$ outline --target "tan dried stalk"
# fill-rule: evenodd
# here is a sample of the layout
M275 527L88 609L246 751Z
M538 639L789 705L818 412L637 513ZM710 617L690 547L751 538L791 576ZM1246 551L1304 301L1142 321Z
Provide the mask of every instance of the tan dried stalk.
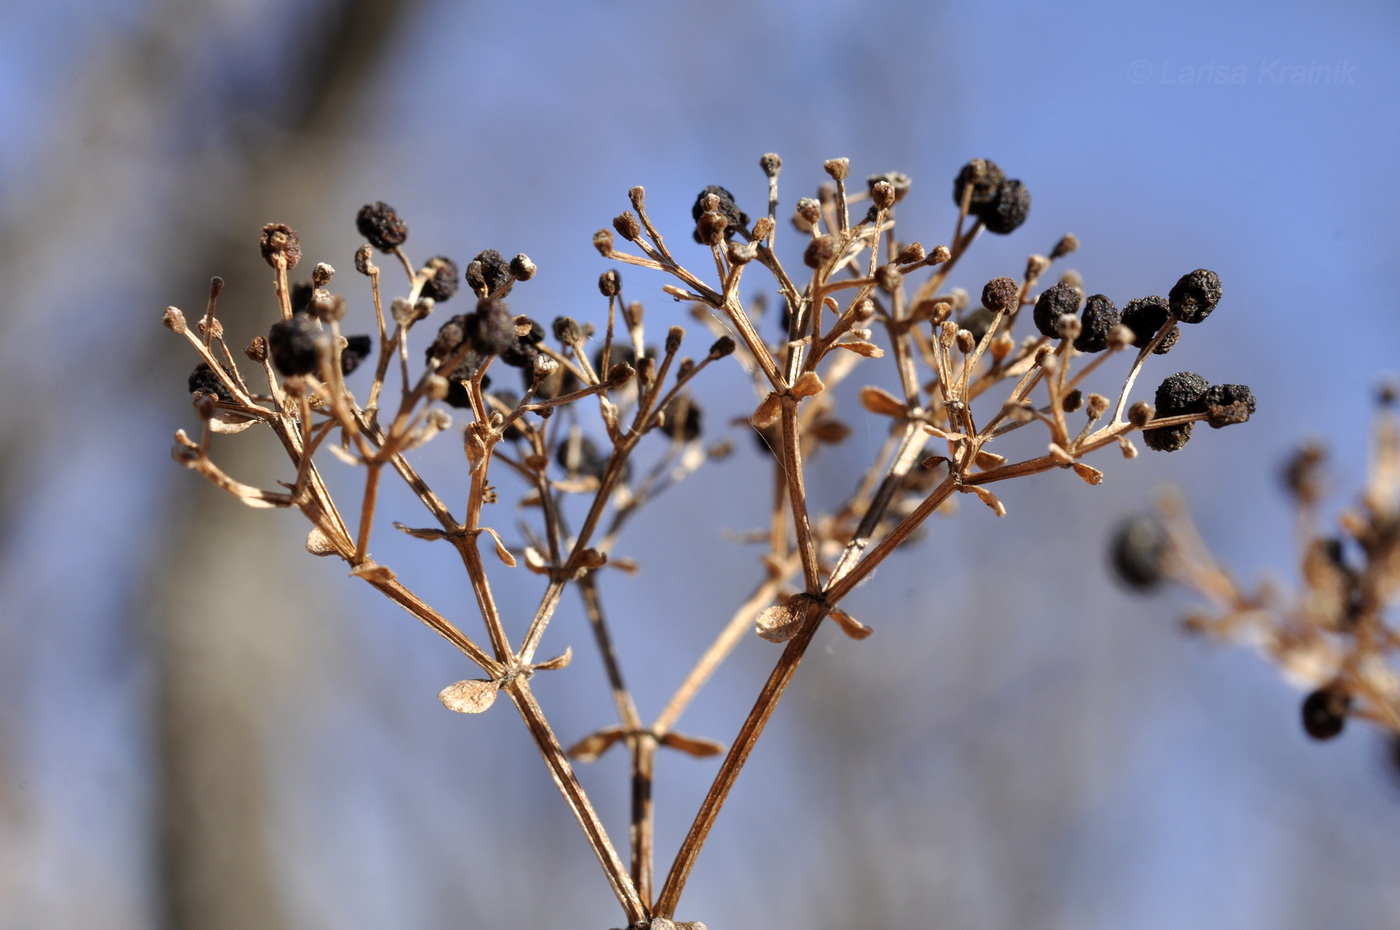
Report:
M451 710L482 713L505 691L528 729L632 927L670 927L687 880L729 792L826 617L855 639L872 631L840 606L850 592L957 494L972 494L1001 516L1005 509L987 485L1062 468L1095 485L1102 475L1082 457L1111 444L1132 458L1131 432L1201 420L1201 411L1156 420L1145 403L1128 408L1131 384L1154 347L1176 330L1177 316L1169 316L1132 361L1115 403L1079 388L1087 376L1139 337L1122 325L1111 332L1107 351L1075 369L1078 319L1061 320L1055 336L1009 334L1052 260L1032 255L1020 280L998 279L995 311L976 337L964 295L944 289L949 274L984 229L966 183L950 246L931 250L895 239L895 204L909 187L899 175L872 178L866 191L848 191L845 159L825 164L834 183L798 207L797 229L807 237L802 276L792 274L776 252L779 159L761 160L768 179L768 213L750 225L718 188L698 200L696 237L708 243L715 276L710 283L677 260L649 216L641 187L613 226L636 250L618 250L613 232L601 230L593 241L606 258L673 277L663 289L720 338L699 361L679 356L684 330L668 326L664 352L647 352L640 304L621 304L616 271L600 279L609 310L601 334L563 318L555 323L557 350L535 339L527 317L503 335L500 297L535 268L523 255L509 264L482 252L466 275L479 301L475 312L444 324L416 381L409 372L409 341L435 306L425 292L446 300L432 262L417 271L396 238L373 242L403 264L408 288L384 311L381 274L365 245L355 264L370 280L378 338L374 377L362 406L343 377L342 300L317 290L308 304L319 324L302 327L322 353L299 374L278 374L288 337L276 329L248 347L269 388L256 394L239 374L216 316L217 278L203 320L192 330L176 308L166 310L165 325L185 336L208 369L191 381L204 431L197 442L177 433L176 459L253 507L296 507L312 523L307 550L344 559L354 573L449 641L486 676L449 685L439 697ZM733 352L752 375L759 402L748 418L773 451L773 493L761 576L649 724L629 691L596 580L632 515L728 445L705 447L691 430L692 387L701 373ZM435 526L400 530L454 547L470 582L486 635L479 643L403 586L391 568L372 560L369 546L385 474L397 475L423 504ZM571 653L534 661L568 586L578 591L605 669L617 720L563 750L530 686L533 674L566 666ZM856 394L864 415L884 419L889 437L844 501L826 513L814 507L806 486L806 461L818 447L850 432L836 416L843 384L881 359L894 368L900 395L867 385ZM676 731L679 719L752 624L761 637L786 644L730 746ZM699 757L726 754L659 889L654 889L654 758L661 746ZM630 864L624 864L572 769L570 758L587 762L616 745L626 746L631 760ZM466 412L467 501L460 519L415 470L410 455L449 426L437 402L446 396ZM285 491L252 488L225 474L211 458L213 436L261 427L272 431L295 469ZM479 545L484 532L502 564L544 576L540 604L518 643L507 634ZM541 516L511 547L483 519L500 494L494 483L498 463L519 480ZM319 453L365 468L359 522L351 530L315 465ZM740 288L752 267L770 278L789 321L782 339L770 344ZM288 227L262 245L275 274L279 319L297 323L287 274L300 252ZM987 448L1002 434L1034 423L1048 431L1046 453L1012 463ZM520 402L486 392L486 374L525 358L528 390ZM578 433L584 409L596 406L607 457L591 461ZM671 438L645 471L636 453L643 437L661 429ZM402 384L394 409L380 406L394 367ZM571 527L569 497L588 499L582 520ZM636 361L617 366L608 353L626 346ZM585 347L591 333L604 352L596 365ZM982 400L998 385L1010 385L999 405ZM870 201L871 211L853 224L850 208ZM1068 420L1082 405L1089 414L1078 430ZM317 266L318 288L330 284L330 268ZM1067 236L1051 254L1057 258L1074 248Z

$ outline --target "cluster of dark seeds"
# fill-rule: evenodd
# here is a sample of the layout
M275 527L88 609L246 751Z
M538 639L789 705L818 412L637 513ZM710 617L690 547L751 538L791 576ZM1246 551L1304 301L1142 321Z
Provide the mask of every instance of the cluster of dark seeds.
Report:
M955 205L961 207L965 193L971 187L969 213L981 221L989 232L1004 235L1010 233L1023 224L1030 212L1030 192L1020 180L1007 180L1003 170L991 160L973 159L962 168L955 180L953 196Z

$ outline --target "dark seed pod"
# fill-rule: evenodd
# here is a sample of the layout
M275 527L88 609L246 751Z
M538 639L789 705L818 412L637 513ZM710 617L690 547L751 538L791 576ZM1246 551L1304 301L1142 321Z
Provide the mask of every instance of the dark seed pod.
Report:
M1145 348L1156 334L1167 322L1171 314L1168 300L1157 295L1130 300L1123 310L1121 321L1134 332L1133 346L1137 348ZM1165 354L1176 342L1179 337L1179 330L1169 331L1154 349L1154 354Z
M451 259L445 256L436 256L429 259L423 269L430 274L420 292L422 296L430 297L436 302L445 302L458 292L460 281L460 274L457 264Z
M201 362L192 372L188 379L188 389L191 394L209 394L224 402L231 402L234 398L210 366L206 363ZM232 374L225 365L225 372Z
M509 264L498 251L491 249L480 251L467 267L465 275L467 283L480 298L491 296L502 297L509 293L510 287L514 280Z
M355 371L359 366L369 355L372 349L372 341L370 335L354 335L347 337L347 343L341 352L341 365L343 374L348 375Z
M829 234L823 234L811 240L804 252L804 264L810 268L817 269L822 267L836 256L838 244L836 237Z
M293 313L304 312L307 308L315 291L315 287L309 282L296 282L291 285L289 293L290 303Z
M1000 185L992 202L980 210L977 214L989 232L1001 235L1009 234L1025 222L1028 216L1031 202L1030 194L1024 184L1018 180L1007 180Z
M519 281L527 281L533 278L537 271L537 266L525 253L519 253L512 258L509 263L509 271L512 277Z
M1203 399L1210 386L1206 379L1192 372L1182 372L1170 376L1158 386L1155 397L1155 416L1161 418L1203 412L1205 408ZM1176 451L1185 446L1189 440L1193 424L1186 423L1173 426L1144 429L1142 433L1144 441L1152 450L1169 452Z
M985 307L994 313L1002 313L1014 311L1017 307L1020 288L1016 281L1008 277L999 277L987 282L982 293L982 302Z
M610 269L602 274L599 279L599 289L602 295L606 297L615 297L620 293L621 287L621 283L620 274L615 270Z
M976 215L995 198L997 190L1006 179L1003 170L990 160L974 159L962 167L954 182L953 197L954 205L961 207L965 191L970 184L972 189L969 212Z
M541 324L526 317L517 317L515 321L517 334L523 321L529 322L529 330L523 335L518 335L514 344L500 355L502 362L513 367L529 370L533 368L535 358L539 353L536 348L545 338L545 330Z
M1077 315L1084 294L1077 288L1061 281L1041 293L1035 304L1033 312L1033 320L1038 331L1051 338L1058 338L1059 321L1061 317Z
M1172 313L1183 322L1194 324L1203 321L1215 308L1221 297L1221 283L1217 273L1204 269L1198 269L1180 278L1169 293L1169 302Z
M571 346L579 342L582 338L582 333L578 324L573 318L566 316L559 316L553 322L552 327L554 336L562 345Z
M518 343L514 318L505 302L499 298L490 298L479 301L475 312L466 319L466 332L474 350L481 355L502 355Z
M760 166L767 177L774 178L778 176L782 166L782 160L780 156L775 153L767 153L760 158Z
M1157 588L1164 578L1163 558L1170 549L1170 541L1158 520L1148 515L1138 515L1126 519L1114 533L1110 547L1110 561L1116 577L1130 588L1144 592Z
M1236 384L1213 385L1205 394L1202 401L1208 416L1207 421L1212 428L1220 428L1227 425L1246 422L1256 409L1256 401L1249 386Z
M618 234L628 241L637 241L641 235L641 226L637 217L630 211L625 211L613 219L613 226Z
M680 441L693 441L700 438L702 425L702 410L693 400L679 398L667 407L661 429L667 436Z
M1352 700L1349 694L1336 683L1314 691L1305 698L1301 707L1301 716L1304 729L1311 738L1318 740L1329 740L1339 735L1344 728L1351 706Z
M284 224L268 224L263 227L260 243L261 255L269 265L275 268L279 254L284 259L286 268L291 269L297 265L301 256L299 236L293 228Z
M1120 321L1119 311L1107 296L1101 294L1090 296L1086 301L1081 318L1081 332L1074 342L1074 348L1082 352L1093 353L1105 350L1108 346L1108 334Z
M274 366L283 376L305 375L317 371L328 348L327 334L305 314L296 314L289 320L275 322L269 330L268 339L269 352Z
M704 204L707 195L715 195L719 201L716 211L723 215L728 224L722 236L726 239L730 239L742 229L748 229L749 217L738 208L731 193L726 189L717 185L712 185L705 188L697 198L692 210L692 218L698 222L706 211ZM704 243L698 227L694 234L697 242Z
M709 350L708 357L713 361L731 354L736 350L736 342L732 337L725 335L716 340Z
M364 205L359 211L356 218L357 229L366 240L377 249L386 253L391 252L406 240L407 226L391 206L381 201Z

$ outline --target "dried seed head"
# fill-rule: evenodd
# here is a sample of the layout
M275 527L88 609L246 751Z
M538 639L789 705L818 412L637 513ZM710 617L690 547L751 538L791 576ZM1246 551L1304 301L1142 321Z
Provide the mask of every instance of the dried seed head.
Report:
M366 334L353 335L346 338L346 343L341 352L342 375L350 375L367 358L372 350L372 341L370 336Z
M722 336L713 343L709 351L708 356L709 360L717 360L733 353L736 348L736 342L731 336Z
M1087 398L1086 413L1090 420L1096 420L1104 415L1108 408L1110 403L1109 399L1103 395L1096 393L1090 393Z
M1050 260L1045 256L1038 254L1033 254L1028 257L1025 272L1025 276L1027 280L1034 280L1039 278L1050 266ZM1069 281L1068 283L1078 286L1078 281Z
M1203 396L1203 403L1208 415L1207 421L1212 428L1220 428L1227 425L1246 422L1256 409L1255 397L1248 386L1236 384L1221 384L1212 386Z
M957 333L955 339L956 345L959 351L964 354L970 354L974 349L978 341L972 333L964 329L960 329Z
M808 267L815 269L821 268L836 257L838 249L838 239L832 234L823 234L812 239L804 253L804 264Z
M951 260L951 253L949 249L946 245L935 246L935 250L927 260L928 265L933 265L945 263Z
M1040 294L1034 306L1033 319L1036 327L1043 335L1053 338L1057 337L1059 322L1062 318L1076 316L1084 294L1076 288L1062 282L1055 285Z
M1074 348L1084 353L1095 353L1107 349L1109 342L1109 332L1120 323L1120 314L1113 302L1106 295L1099 294L1088 297L1082 312L1080 335L1074 340Z
M895 264L885 264L876 269L875 278L877 284L884 292L891 293L898 289L903 280L903 276Z
M1205 269L1198 269L1179 279L1169 293L1169 302L1172 313L1183 322L1195 324L1203 321L1215 308L1221 297L1221 283L1217 273Z
M614 250L614 240L612 232L606 229L599 229L593 236L593 244L600 254L604 257L610 257Z
M1351 708L1352 698L1345 688L1339 682L1311 692L1304 700L1301 707L1301 716L1304 729L1309 736L1319 741L1332 739L1341 733Z
M582 333L578 324L573 318L566 316L559 316L553 322L552 327L555 338L563 345L572 346L582 341Z
M896 264L903 265L924 261L927 256L923 246L918 242L913 242L900 249L894 260Z
M798 200L795 207L796 215L810 227L815 227L821 219L821 209L820 204L815 198L805 197Z
M708 213L718 213L724 219L724 225L717 234L726 239L731 238L742 229L748 229L749 217L738 208L731 193L726 189L717 185L712 185L705 188L698 197L692 209L692 219L697 220L697 227L694 233L695 240L704 244L718 244L711 242L701 236L712 236L719 225L713 218L707 222L702 218ZM716 199L711 206L709 200L710 196Z
M423 269L426 279L421 291L421 295L433 298L436 303L450 299L459 289L460 275L457 263L446 256L435 256L426 262Z
M344 318L347 308L347 303L343 295L333 295L323 289L314 290L305 307L306 313L314 319L324 323L337 322Z
M1138 515L1126 519L1114 533L1110 547L1110 559L1115 576L1130 588L1144 593L1159 586L1164 577L1163 559L1170 550L1170 541L1159 521L1152 516Z
M1137 401L1130 406L1128 412L1128 422L1135 427L1140 428L1152 420L1155 415L1155 410L1152 405L1144 401Z
M354 264L357 271L362 274L368 276L379 271L372 261L372 248L368 244L364 244L357 249L354 258Z
M1283 480L1286 488L1300 503L1313 503L1321 497L1324 485L1322 465L1326 454L1323 446L1316 442L1309 442L1296 451L1285 464L1283 471Z
M296 314L291 319L275 322L270 329L267 339L271 359L275 368L284 376L306 375L317 371L329 348L328 334L305 314Z
M1080 336L1082 327L1078 318L1072 315L1059 317L1056 324L1057 332L1057 337L1064 340L1074 341Z
M1014 280L1008 277L998 277L988 282L984 287L982 294L982 304L994 313L1004 313L1013 311L1018 307L1019 286Z
M774 222L769 216L761 216L754 224L752 232L753 241L758 242L768 238L776 227Z
M849 158L843 157L826 160L823 165L824 170L835 180L840 181L846 179L849 175Z
M362 206L357 215L356 220L357 231L375 248L386 253L391 252L406 240L407 226L391 206L383 202L376 202Z
M888 172L869 176L867 182L871 195L877 206L886 209L891 205L900 201L906 196L912 184L911 179L905 174L898 172ZM881 206L880 199L876 196L875 189L878 183L886 183L890 186L893 197L892 201L888 204Z
M641 224L635 215L630 211L625 211L613 219L613 227L620 236L629 241L636 241L641 235Z
M767 177L771 178L775 178L779 175L782 165L782 160L780 156L775 153L766 153L760 159L759 165Z
M886 210L893 206L897 199L893 186L887 181L882 178L870 185L870 193L873 205L880 210Z
M678 351L682 343L684 336L684 329L678 326L673 326L668 329L665 345L665 352L672 355Z
M1076 412L1083 404L1084 396L1081 389L1076 388L1065 395L1062 399L1061 408L1064 412L1071 413Z
M599 280L599 289L603 296L611 298L616 296L620 293L621 287L621 280L620 275L615 269L611 269L601 274Z
M724 241L728 234L729 221L723 214L717 211L709 211L701 214L693 234L694 239L699 243L709 246L717 246Z
M732 265L744 265L757 258L758 251L757 244L750 242L741 243L733 240L726 245L726 257Z
M1007 180L1000 185L993 200L977 214L989 232L1001 235L1009 234L1023 224L1028 217L1031 201L1030 194L1024 184L1018 180Z
M1006 179L1003 170L990 160L974 159L961 168L954 182L953 197L954 205L961 207L966 189L971 186L971 196L969 211L976 215L993 200L999 187Z
M334 268L327 263L321 262L314 267L312 274L312 284L314 288L325 288L333 277L334 273Z
M276 268L281 261L288 270L298 265L301 255L299 237L296 231L288 225L275 223L263 226L260 242L261 255L269 265Z
M172 306L166 308L163 315L162 322L167 328L178 334L184 334L187 330L187 324L183 312Z
M1077 250L1079 246L1079 242L1076 236L1071 233L1067 233L1059 240L1052 250L1050 257L1051 260L1056 260Z
M258 336L253 338L245 349L245 356L257 364L262 364L268 357L268 347L265 337Z

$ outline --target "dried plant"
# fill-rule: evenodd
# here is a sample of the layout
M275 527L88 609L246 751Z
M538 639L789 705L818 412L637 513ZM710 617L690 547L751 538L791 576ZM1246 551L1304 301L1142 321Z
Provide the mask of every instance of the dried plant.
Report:
M1006 511L990 486L1004 480L1063 470L1094 486L1103 476L1085 457L1108 446L1133 459L1135 431L1154 450L1180 449L1199 419L1216 426L1247 420L1254 403L1248 389L1181 372L1163 381L1152 404L1129 397L1143 364L1178 341L1180 323L1201 323L1220 301L1220 280L1206 269L1189 273L1164 297L1133 299L1122 311L1105 295L1085 296L1073 271L1040 292L1041 278L1079 244L1067 234L1045 255L1031 255L1022 273L986 282L977 307L948 278L981 232L1008 235L1027 218L1030 193L992 162L976 159L957 173L952 243L931 248L896 237L895 211L912 186L902 173L879 174L852 190L846 158L824 163L831 181L794 205L800 265L778 258L780 158L770 153L759 161L768 183L766 211L752 222L724 187L706 187L692 207L694 241L706 247L703 273L680 262L653 223L641 187L630 190L631 207L593 237L602 257L671 277L662 289L714 335L698 358L681 356L685 330L668 324L659 349L649 342L641 303L624 301L616 269L599 278L606 317L595 326L561 316L547 328L509 310L504 298L536 272L529 258L482 250L464 271L474 305L418 340L422 326L459 288L457 265L445 256L414 264L403 249L408 229L390 206L370 203L356 219L365 240L354 266L370 282L376 334L341 336L349 302L331 289L333 269L320 263L305 286L288 283L301 249L294 230L276 223L263 229L261 252L274 271L279 319L245 351L258 370L257 386L238 369L215 310L221 282L214 278L204 318L192 327L175 307L163 319L202 357L189 385L203 425L198 440L178 432L175 459L251 506L297 508L309 521L308 551L345 560L353 573L449 641L481 669L481 676L446 686L439 698L451 710L478 714L504 692L523 720L598 859L631 927L668 927L710 827L825 617L858 640L872 631L842 607L847 596L934 514L968 493L999 515ZM758 535L766 544L754 582L659 712L645 717L626 685L596 580L632 514L728 446L703 444L694 385L720 367L753 381L757 407L739 412L771 451L773 498ZM370 554L384 475L397 475L424 506L433 525L398 529L455 548L474 593L485 634L476 637L419 597ZM568 665L570 649L539 659L551 619L569 586L580 595L608 676L617 719L565 749L531 689L533 675ZM748 628L783 647L740 730L724 744L676 731L678 720ZM725 759L660 885L653 878L652 763L661 747ZM852 415L872 418L887 438L839 505L819 511L808 496L805 464L818 446L842 441ZM572 769L618 745L631 760L630 862L611 841ZM212 455L215 436L255 429L273 434L292 463L290 479L277 491L248 486L226 473ZM445 405L464 411L465 464L458 511L414 469L414 452L450 429ZM482 538L503 567L540 575L540 605L526 624L500 616ZM363 470L355 518L334 499L317 463L329 454ZM530 520L507 542L501 483L516 481ZM991 447L1009 432L1043 430L1027 457L1009 460ZM403 267L404 289L386 305L375 249ZM1090 380L1121 355L1127 370L1109 393L1093 393ZM764 296L740 297L759 273L782 312L763 314ZM514 366L521 373L520 393L490 388L490 377ZM371 370L367 385L351 390L350 377Z
M1400 683L1393 665L1400 637L1387 613L1400 595L1400 431L1396 423L1394 387L1380 391L1367 478L1356 505L1340 512L1333 530L1326 528L1320 512L1326 486L1324 449L1317 443L1306 443L1292 456L1283 471L1284 485L1295 506L1298 568L1296 591L1268 581L1248 590L1208 551L1183 503L1174 492L1160 495L1156 514L1137 516L1125 522L1113 539L1112 557L1119 576L1137 590L1151 591L1170 578L1192 589L1210 601L1211 609L1191 614L1183 623L1188 631L1255 647L1291 683L1306 692L1300 711L1304 731L1316 740L1329 740L1340 734L1349 718L1364 720L1389 734L1394 762L1400 767Z

